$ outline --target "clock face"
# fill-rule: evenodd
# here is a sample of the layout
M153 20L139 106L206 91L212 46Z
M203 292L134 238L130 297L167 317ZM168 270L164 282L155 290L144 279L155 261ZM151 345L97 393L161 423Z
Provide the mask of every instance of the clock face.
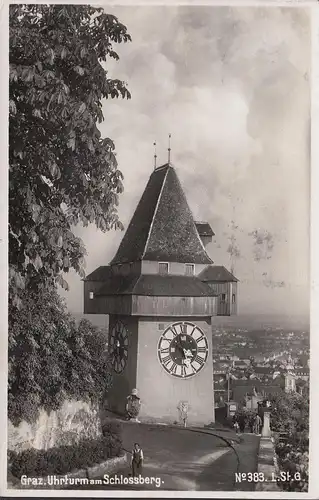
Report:
M160 362L166 371L171 375L185 379L193 376L199 372L205 364L208 356L208 342L206 336L199 327L189 322L179 322L171 325L167 328L160 338L158 345L158 354Z
M109 351L113 368L116 373L121 373L125 368L128 356L128 338L127 331L124 325L119 320L113 327L110 332L109 341Z

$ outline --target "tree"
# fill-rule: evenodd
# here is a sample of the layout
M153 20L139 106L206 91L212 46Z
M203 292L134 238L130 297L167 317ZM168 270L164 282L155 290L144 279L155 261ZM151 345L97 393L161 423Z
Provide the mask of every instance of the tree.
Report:
M74 226L81 222L84 226L94 222L101 231L122 227L117 212L119 195L123 189L121 173L118 169L112 139L102 137L97 126L103 119L102 98L131 97L123 81L108 78L103 65L110 58L119 59L112 45L131 40L126 28L116 17L104 13L103 9L82 5L64 5L20 4L10 6L10 66L9 111L9 298L13 306L20 307L24 289L42 292L46 287L58 284L67 289L68 285L62 275L72 269L84 277L84 263L85 249L81 240L73 232Z
M36 420L39 408L43 408L48 411L57 409L65 399L70 398L98 403L110 384L111 367L107 352L105 332L92 325L86 320L82 320L78 326L71 315L67 312L65 304L55 289L49 288L41 294L25 292L22 298L22 307L11 316L11 332L15 333L9 335L8 357L9 361L8 386L8 416L15 425L23 419L31 422ZM9 314L13 311L11 306Z
M252 364L250 364L245 370L245 375L247 379L250 379L251 377L254 373L254 368Z
M290 435L299 434L305 431L309 433L309 403L307 399L295 393L281 394L272 395L272 404L271 423L272 429L276 432L286 432Z
M275 432L276 440L276 451L280 469L290 473L289 480L279 483L282 488L287 491L306 491L308 487L308 483L309 475L308 471L309 463L309 400L295 393L289 394L279 394L272 397L271 428ZM279 433L286 433L284 439L280 439ZM298 472L298 478L294 475Z

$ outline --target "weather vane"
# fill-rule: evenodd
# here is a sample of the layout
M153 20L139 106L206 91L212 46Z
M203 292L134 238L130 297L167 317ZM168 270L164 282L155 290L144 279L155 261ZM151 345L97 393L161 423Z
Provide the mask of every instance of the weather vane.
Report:
M153 144L154 148L154 169L156 169L157 156L156 151L156 142L155 140Z
M171 142L171 135L169 132L168 139L168 163L170 163L171 155L171 146L170 148Z

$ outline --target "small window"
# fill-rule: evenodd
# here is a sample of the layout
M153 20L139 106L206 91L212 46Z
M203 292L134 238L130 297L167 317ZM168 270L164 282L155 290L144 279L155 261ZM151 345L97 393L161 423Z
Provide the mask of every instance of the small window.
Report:
M169 266L168 263L161 263L161 261L158 265L159 274L163 275L167 275L169 270Z
M193 276L195 272L195 265L193 264L185 264L185 272L187 276Z
M89 292L89 297L90 299L94 299L94 292L92 291Z
M226 295L227 294L223 293L221 295L221 299L224 303L226 300Z
M165 329L165 325L163 323L159 323L158 325L158 329L160 330L164 330Z
M236 295L234 294L232 294L232 303L234 304L236 301Z

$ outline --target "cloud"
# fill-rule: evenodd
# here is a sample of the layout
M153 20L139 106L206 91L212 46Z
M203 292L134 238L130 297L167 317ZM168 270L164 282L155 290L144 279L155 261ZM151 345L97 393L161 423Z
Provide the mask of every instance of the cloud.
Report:
M153 168L153 143L156 138L159 164L167 161L167 135L172 132L172 157L195 218L209 220L216 233L216 243L209 246L214 262L230 267L230 259L227 250L232 233L241 254L234 267L241 281L241 299L244 310L258 307L258 299L270 313L288 303L291 310L307 307L309 232L309 117L310 23L308 10L300 8L258 7L157 6L105 7L108 11L116 14L132 35L132 43L118 46L120 61L106 63L109 75L127 81L132 95L132 101L106 101L103 106L105 121L101 126L101 132L115 141L119 165L124 175L125 192L121 197L120 214L126 227ZM107 263L112 257L123 234L113 232L102 234L91 228L79 230L88 248L88 271ZM274 243L270 259L254 260L254 241L249 234L256 229L272 235ZM81 309L76 277L72 277L68 301L72 309ZM287 285L276 289L265 285L264 272L268 280ZM238 229L231 233L231 220L235 218Z

